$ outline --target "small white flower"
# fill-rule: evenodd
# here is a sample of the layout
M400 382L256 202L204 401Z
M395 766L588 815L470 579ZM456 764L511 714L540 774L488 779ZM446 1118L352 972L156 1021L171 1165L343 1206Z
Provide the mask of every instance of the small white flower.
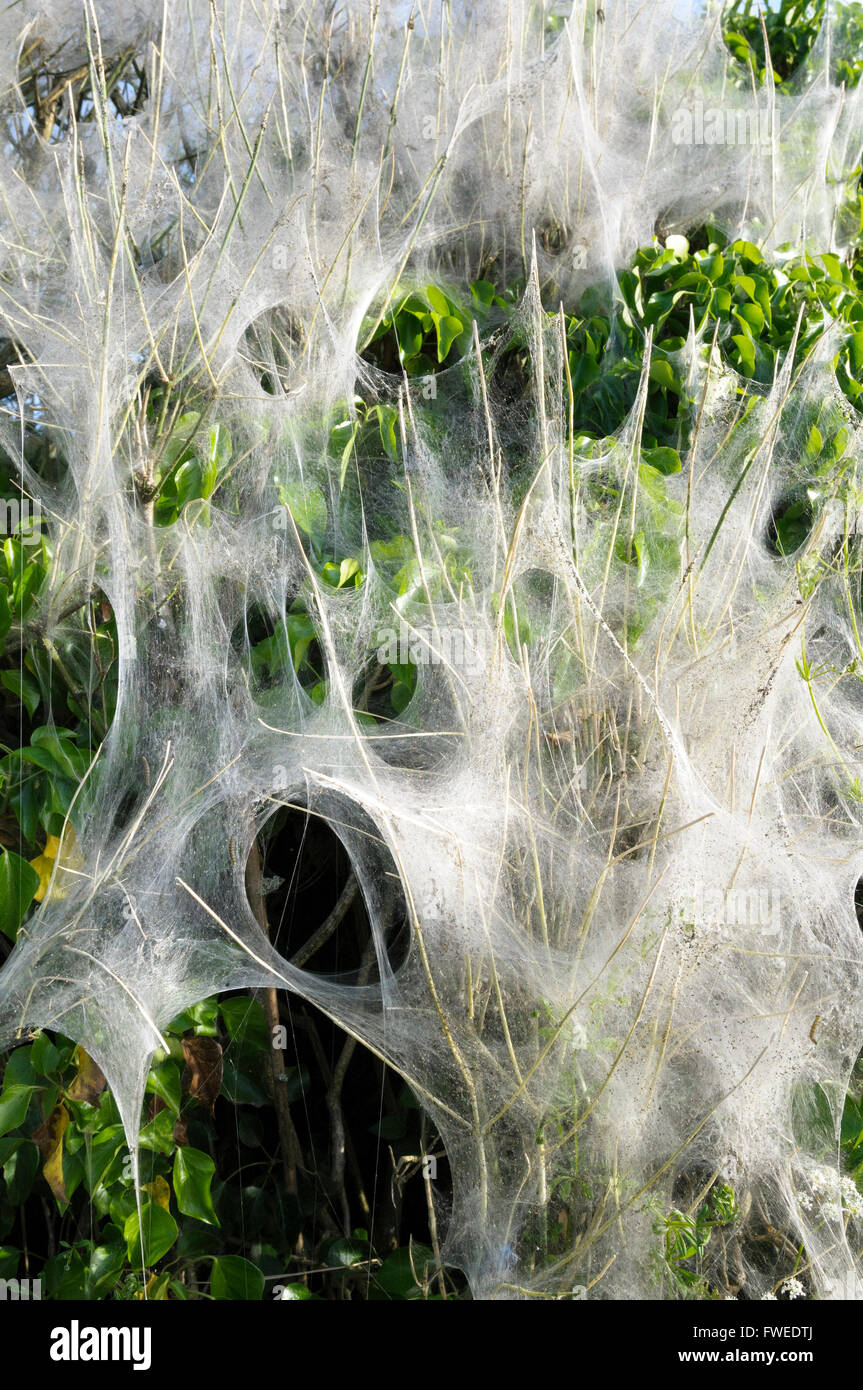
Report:
M792 1276L785 1280L782 1285L781 1291L790 1299L803 1298L806 1296L804 1286L798 1278Z
M761 1301L777 1301L777 1295L773 1292L768 1292L764 1294L763 1293Z
M840 1184L840 1196L842 1205L847 1213L852 1217L858 1217L863 1215L863 1199L853 1179L848 1176L842 1176Z
M822 1218L840 1223L846 1216L853 1219L863 1217L863 1197L852 1178L824 1165L818 1165L806 1172L811 1193L798 1193L798 1201L801 1209L807 1211L816 1208Z

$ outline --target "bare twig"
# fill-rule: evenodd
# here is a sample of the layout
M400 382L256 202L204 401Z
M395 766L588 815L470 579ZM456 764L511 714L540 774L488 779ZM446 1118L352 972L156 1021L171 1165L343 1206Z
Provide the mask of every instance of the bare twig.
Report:
M358 886L355 874L351 871L339 897L331 912L322 924L291 958L291 964L298 967L304 966L313 955L317 953L336 931L357 894Z

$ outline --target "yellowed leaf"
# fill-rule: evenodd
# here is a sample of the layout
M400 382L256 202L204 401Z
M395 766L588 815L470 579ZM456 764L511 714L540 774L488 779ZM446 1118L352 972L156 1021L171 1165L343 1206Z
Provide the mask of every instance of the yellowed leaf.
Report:
M43 1174L56 1199L62 1207L68 1204L63 1177L63 1138L69 1122L69 1114L62 1102L54 1107L48 1118L33 1134L33 1138L43 1156Z
M61 898L66 891L61 885L63 876L62 869L79 869L83 861L72 826L68 826L61 841L60 837L48 835L43 853L29 862L39 876L39 886L34 895L36 902L42 902L47 893L56 861L59 871L52 897Z
M34 858L29 861L31 867L35 870L39 877L39 885L34 894L35 901L42 902L47 892L54 866L53 859L44 854Z
M142 1185L142 1190L149 1194L153 1202L159 1205L166 1211L170 1212L170 1188L164 1176L157 1176L152 1182Z
M168 1288L170 1277L170 1271L159 1274L151 1274L146 1286L146 1295L147 1301L168 1301ZM139 1290L135 1295L136 1300L144 1300L144 1291Z
M70 1100L94 1104L106 1085L106 1079L98 1065L79 1045L75 1050L74 1059L77 1065L77 1073L66 1093Z

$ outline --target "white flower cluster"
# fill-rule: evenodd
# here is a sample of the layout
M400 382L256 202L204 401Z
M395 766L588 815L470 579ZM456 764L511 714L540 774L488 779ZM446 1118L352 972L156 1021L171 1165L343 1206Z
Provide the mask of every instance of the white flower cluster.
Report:
M805 1285L795 1276L790 1276L781 1283L780 1292L790 1300L806 1297ZM761 1301L777 1301L777 1293L770 1291L761 1295Z
M816 1209L820 1215L829 1220L840 1221L846 1216L853 1218L863 1217L863 1196L850 1176L841 1174L835 1169L825 1166L819 1166L810 1170L807 1175L810 1191L798 1194L799 1205L805 1211Z
M790 1299L805 1298L806 1294L805 1288L802 1282L798 1278L791 1276L784 1281L781 1287L781 1292Z

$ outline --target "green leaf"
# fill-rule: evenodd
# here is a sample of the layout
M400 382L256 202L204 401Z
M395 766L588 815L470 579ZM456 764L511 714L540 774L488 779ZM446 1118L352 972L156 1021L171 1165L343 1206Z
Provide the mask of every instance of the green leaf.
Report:
M197 431L200 419L200 413L192 411L186 413L179 417L166 444L162 457L165 473L172 466L189 447L190 441Z
M33 1042L31 1052L31 1059L35 1070L38 1075L47 1077L58 1068L61 1060L61 1052L54 1044L47 1033L39 1032Z
M452 309L451 302L440 289L433 285L427 285L425 288L425 295L432 310L440 316L446 316L450 314Z
M338 1266L349 1268L361 1263L368 1258L370 1251L369 1242L350 1238L340 1238L330 1245L327 1254L327 1263L332 1266Z
M7 1137L0 1140L0 1167L4 1166L11 1156L20 1148L23 1143L28 1142L22 1137Z
M724 260L721 254L717 252L712 253L704 253L698 257L700 271L712 282L718 281L724 272Z
M821 434L817 427L813 425L810 430L809 436L807 441L806 450L811 457L816 457L820 456L823 446L823 439Z
M0 1096L0 1136L5 1135L11 1130L20 1126L25 1120L33 1092L40 1088L30 1085L13 1085L6 1088Z
M88 1190L92 1193L107 1172L119 1152L126 1156L125 1135L122 1126L118 1124L109 1124L94 1136L87 1153L84 1180ZM121 1161L117 1166L117 1177L122 1170L123 1165Z
M679 388L671 365L667 360L659 358L652 358L649 373L650 379L662 387L677 392Z
M806 542L811 531L813 523L813 510L811 500L807 497L791 503L779 514L774 517L777 551L784 556L790 556Z
M437 355L439 363L443 363L448 355L454 341L463 332L463 325L461 320L450 315L442 315L434 314L433 318L435 325L437 340Z
M209 1155L187 1146L177 1148L174 1160L173 1173L173 1186L178 1208L183 1214L213 1225L219 1225L212 1201L210 1189L215 1172L215 1163Z
M387 455L392 461L396 461L398 457L398 446L396 432L397 413L393 407L381 404L376 407L379 423L379 431L382 444Z
M40 1155L36 1144L28 1141L16 1149L3 1166L3 1174L9 1199L15 1207L21 1206L29 1197L40 1163Z
M417 666L410 664L394 667L395 678L390 693L390 699L395 714L401 714L410 702L415 692L417 683Z
M12 623L13 615L13 611L10 605L8 591L4 585L0 584L0 643L4 642Z
M841 1125L841 1137L840 1141L843 1145L856 1147L863 1136L863 1117L858 1106L850 1095L845 1096Z
M38 706L40 699L40 691L37 683L31 675L25 671L19 670L8 670L0 673L0 679L5 687L23 704L28 714L32 718Z
M40 823L39 817L41 802L39 788L34 778L26 776L9 796L9 801L18 820L25 840L32 844L38 842Z
M353 422L348 422L350 427L348 435L342 451L341 458L339 481L340 491L344 486L350 459L354 449L361 421L357 420ZM335 429L332 433L336 433Z
M31 738L31 747L28 751L31 755L38 749L47 752L65 776L77 782L83 774L88 760L82 750L73 743L71 733L65 730L55 731L47 727L41 727L33 731Z
M232 446L230 434L223 425L217 424L209 431L207 460L202 474L202 486L201 497L209 498L218 480L219 473L226 469L232 456Z
M218 1034L217 1019L219 1011L219 1000L213 996L209 996L193 1004L187 1012L196 1035L216 1037Z
M287 628L290 647L290 655L295 671L299 672L305 661L311 644L316 640L317 634L311 618L305 613L287 615L285 624Z
M256 1080L239 1067L230 1052L224 1062L222 1093L233 1105L248 1105L261 1106L268 1104L268 1097Z
M231 1300L260 1301L264 1293L265 1281L263 1273L253 1264L239 1256L228 1255L216 1257L213 1261L210 1289L212 1297L217 1300Z
M213 1226L196 1221L194 1218L187 1218L182 1225L182 1229L177 1248L177 1257L182 1260L197 1260L203 1257L211 1257L217 1254L222 1247L221 1238Z
M653 294L650 298L643 315L645 327L653 326L658 328L665 320L685 292L679 291L663 291Z
M732 335L732 340L738 350L742 367L745 373L753 373L755 369L755 350L752 339L743 334Z
M267 1046L269 1041L266 1017L260 1003L246 996L221 998L219 1002L219 1010L231 1041L242 1041L259 1050Z
M471 282L471 292L476 301L485 308L490 307L495 297L495 290L494 285L489 282L484 280Z
M754 278L742 273L738 273L733 276L733 283L736 290L740 290L751 299L754 299L756 288L756 283Z
M26 860L9 850L3 850L0 856L0 929L10 940L15 941L19 927L39 886L39 875Z
M147 1092L159 1096L175 1116L179 1114L181 1097L181 1076L179 1067L173 1061L167 1060L152 1069L148 1077L146 1087Z
M55 761L47 751L36 746L26 745L15 751L5 762L11 766L11 760L14 758L52 773L56 773Z
M736 317L744 322L753 335L757 337L761 332L764 326L764 315L760 306L756 303L740 304L735 311Z
M669 447L642 449L642 458L644 463L663 475L680 474L682 466L679 451Z
M93 1249L87 1274L87 1282L91 1299L101 1299L108 1295L113 1287L118 1281L124 1267L127 1251L119 1241L114 1244L103 1244ZM138 1252L137 1258L140 1258L139 1247Z
M37 1085L37 1076L32 1059L32 1045L25 1045L14 1049L8 1057L3 1077L3 1089L7 1091L14 1085Z
M328 512L324 497L319 488L305 486L301 481L279 485L279 495L283 505L287 506L297 528L314 539L320 537L326 529Z
M170 1249L178 1237L178 1227L172 1216L160 1204L147 1201L143 1207L140 1225L137 1209L132 1212L125 1221L123 1232L126 1243L128 1259L136 1268L140 1268L141 1254L141 1232L143 1232L144 1262L147 1266L155 1265Z
M62 1301L80 1301L87 1298L87 1268L80 1248L70 1248L66 1247L47 1261L42 1271L49 1297L53 1300Z
M411 311L402 311L395 319L394 328L398 343L400 360L403 364L421 350L423 339L423 328L421 318L415 313Z
M752 243L745 240L739 240L734 242L731 248L732 253L738 255L741 259L749 261L752 265L757 265L761 264L763 259L760 250Z
M176 507L179 512L189 501L200 498L202 494L202 470L196 459L190 459L181 465L173 479L176 490Z
M337 587L340 588L357 575L361 573L361 568L358 560L353 557L347 557L341 561L339 569L339 578Z
M851 334L848 339L848 346L849 360L853 371L856 373L863 371L863 332L858 331Z
M432 1251L423 1245L415 1243L408 1247L402 1247L393 1252L383 1263L375 1278L378 1288L391 1298L398 1299L405 1298L418 1287L418 1280L426 1280L434 1267L434 1257Z
M432 360L426 353L422 352L411 358L409 362L405 364L406 374L412 378L419 377L427 377L434 373L436 364Z
M167 1108L158 1112L152 1120L142 1127L139 1137L140 1147L169 1156L173 1152L175 1145L173 1134L173 1128L174 1118L172 1112Z

